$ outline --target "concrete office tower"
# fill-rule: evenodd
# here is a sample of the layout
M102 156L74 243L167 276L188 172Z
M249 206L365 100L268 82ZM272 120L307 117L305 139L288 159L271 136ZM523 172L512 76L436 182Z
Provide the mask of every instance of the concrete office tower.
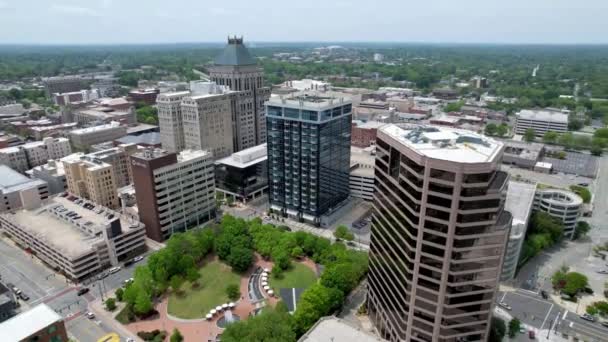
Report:
M213 66L208 68L211 80L219 85L228 86L231 90L241 92L238 106L233 117L234 128L235 152L267 142L264 114L264 104L270 97L270 87L263 87L263 70L257 63L243 43L243 38L228 38L228 43L224 49L216 58Z
M184 131L181 108L181 103L183 98L190 95L190 91L184 91L178 92L160 94L157 98L158 116L161 140L161 144L164 149L170 152L178 152L184 149L185 147Z
M62 161L67 182L68 192L103 206L114 209L119 207L117 193L117 188L112 165L104 162L98 159L90 158L79 153L64 157Z
M391 341L487 341L492 313L512 215L503 210L508 174L498 170L504 147L502 143L471 132L430 126L404 126L388 125L378 129L375 178L376 182L370 251L369 289L367 303L368 311L381 336Z
M184 98L181 105L185 145L186 149L199 150L207 150L212 152L213 158L223 158L230 155L234 151L233 138L233 127L232 117L234 110L234 98L235 92L229 91L227 87L224 87L211 83L212 87L208 93L197 95L192 95Z
M202 151L185 150L179 154L166 152L159 149L147 149L131 156L131 162L138 209L140 220L146 225L147 237L157 241L162 241L169 238L172 233L181 232L204 225L215 217L215 193L213 160L210 152Z
M501 281L507 281L513 279L515 275L520 257L521 250L525 237L527 228L531 215L535 197L536 187L536 183L532 184L512 181L508 183L508 190L506 198L505 207L512 215L512 223L502 269Z
M270 99L266 105L266 110L268 133L268 161L269 197L271 209L286 216L319 224L322 215L335 208L349 196L350 147L352 111L352 104L349 98L324 97L311 94L300 94Z

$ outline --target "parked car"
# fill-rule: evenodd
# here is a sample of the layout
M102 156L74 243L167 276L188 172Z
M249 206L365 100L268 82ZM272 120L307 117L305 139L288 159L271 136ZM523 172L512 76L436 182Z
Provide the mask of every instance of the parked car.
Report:
M512 309L509 305L504 302L499 302L498 305L505 309L511 311L509 310L513 310Z
M115 267L113 267L108 270L109 275L110 274L113 274L119 272L121 269L121 267L117 266Z
M20 295L22 291L18 288L14 286L13 285L12 290L15 294L19 296Z
M541 292L540 293L543 299L548 299L548 294L545 290L541 290Z
M134 281L134 278L129 278L125 280L124 281L124 285L125 287Z
M81 288L77 291L77 296L81 296L89 292L90 290L89 288L85 287Z
M23 301L27 301L31 298L24 293L22 291L19 295L19 298L23 300Z
M135 256L137 257L133 258L133 262L136 263L141 261L145 258L142 256Z
M581 320L582 319L585 320L592 322L596 321L595 320L595 317L589 314L585 313L586 314L580 315Z
M89 319L93 319L95 318L95 314L91 312L88 312L84 315Z
M108 273L104 271L105 272L101 272L97 277L98 280L101 280L105 278L109 275Z
M533 330L529 330L528 334L530 339L535 339L535 332Z
M606 270L598 270L597 273L602 274L608 274L608 270L604 269Z
M608 327L608 321L605 321L601 322L601 325L605 327Z

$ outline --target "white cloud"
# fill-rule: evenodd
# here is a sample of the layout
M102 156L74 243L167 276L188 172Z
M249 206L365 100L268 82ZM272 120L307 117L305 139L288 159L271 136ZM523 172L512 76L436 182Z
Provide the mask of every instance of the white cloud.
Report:
M55 4L51 6L51 10L61 13L69 15L81 16L100 17L101 15L99 12L93 9L85 7L74 6L66 5Z

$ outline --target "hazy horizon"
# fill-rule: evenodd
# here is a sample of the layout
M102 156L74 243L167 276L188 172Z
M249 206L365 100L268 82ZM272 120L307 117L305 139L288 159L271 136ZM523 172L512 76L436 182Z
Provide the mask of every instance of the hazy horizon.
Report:
M141 1L91 0L85 2L76 0L56 0L45 2L38 0L0 0L0 45L134 45L193 43L222 43L227 35L243 35L248 43L329 43L333 42L374 43L530 45L608 45L608 27L605 23L604 15L608 9L608 1L594 0L575 2L563 0L513 0L509 1L465 0L456 3L451 0L430 0L423 2L409 0L353 1L337 0L333 2L318 0L287 2L276 0L251 1L241 0L228 0L221 2L186 0L175 0L171 2L156 0Z

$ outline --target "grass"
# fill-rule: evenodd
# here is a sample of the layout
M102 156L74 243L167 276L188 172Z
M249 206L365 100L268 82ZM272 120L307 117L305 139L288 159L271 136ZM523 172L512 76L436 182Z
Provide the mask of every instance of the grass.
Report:
M308 267L302 263L292 262L291 268L283 272L283 275L281 279L276 279L271 273L270 282L270 286L275 290L276 294L280 288L306 288L315 283L317 280L316 274Z
M205 316L209 311L217 306L230 301L226 293L226 287L230 284L240 284L240 276L232 271L230 267L218 261L213 261L204 265L199 271L201 275L198 281L199 287L193 289L191 283L186 281L181 287L182 293L179 294L171 293L169 298L168 307L168 312L173 316L186 319L201 318Z
M123 309L115 316L115 319L121 323L126 325L126 324L130 323L129 317L129 313L130 309L128 305L125 305Z

